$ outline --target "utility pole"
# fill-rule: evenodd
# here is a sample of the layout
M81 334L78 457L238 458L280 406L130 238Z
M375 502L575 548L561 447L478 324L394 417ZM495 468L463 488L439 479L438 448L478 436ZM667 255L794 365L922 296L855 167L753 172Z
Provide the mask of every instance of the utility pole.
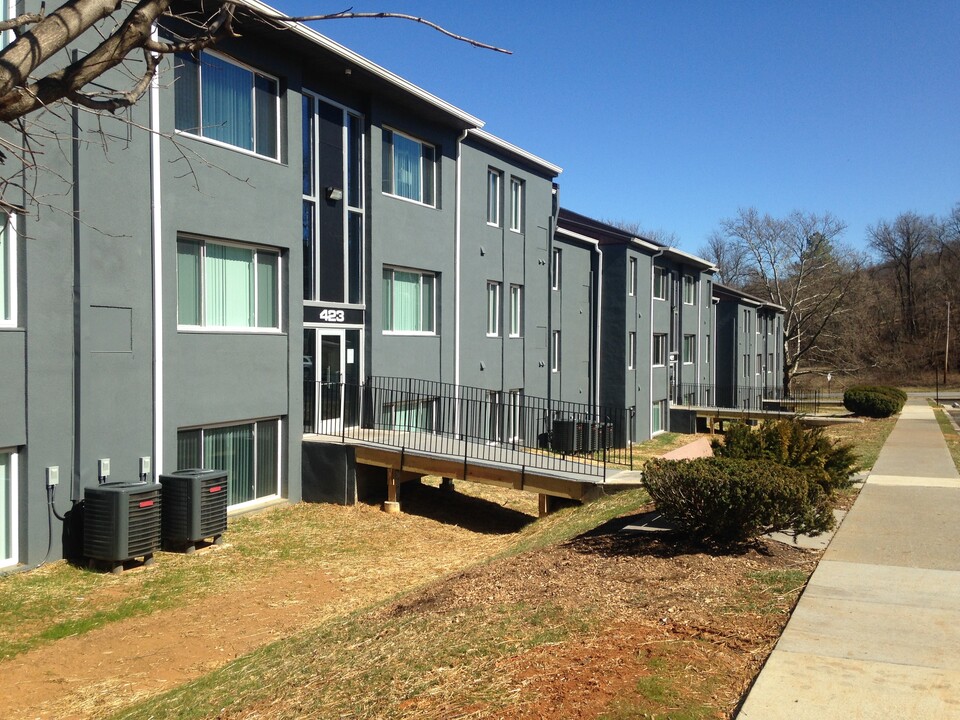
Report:
M945 348L944 371L944 384L947 385L947 376L949 365L950 328L950 301L946 301L946 337Z

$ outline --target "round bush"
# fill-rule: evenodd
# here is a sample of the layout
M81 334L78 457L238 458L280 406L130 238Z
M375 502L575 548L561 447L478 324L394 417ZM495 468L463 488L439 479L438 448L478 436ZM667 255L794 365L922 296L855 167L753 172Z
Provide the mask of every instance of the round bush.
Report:
M702 458L689 461L651 460L644 467L644 485L660 512L682 531L698 541L725 544L746 542L768 532L792 529L803 533L818 534L833 527L834 519L827 497L818 483L809 481L801 471L767 462L722 458Z
M881 386L855 386L844 390L844 405L846 409L857 415L874 418L882 418L889 417L899 412L906 401L906 394L899 389Z

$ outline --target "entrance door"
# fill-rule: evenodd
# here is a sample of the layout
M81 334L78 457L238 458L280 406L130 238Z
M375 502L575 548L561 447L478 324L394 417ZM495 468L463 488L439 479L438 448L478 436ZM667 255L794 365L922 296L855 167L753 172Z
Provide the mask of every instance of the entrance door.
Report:
M304 329L304 370L305 392L304 418L305 430L323 434L335 434L340 432L343 415L343 404L345 372L345 353L344 330Z

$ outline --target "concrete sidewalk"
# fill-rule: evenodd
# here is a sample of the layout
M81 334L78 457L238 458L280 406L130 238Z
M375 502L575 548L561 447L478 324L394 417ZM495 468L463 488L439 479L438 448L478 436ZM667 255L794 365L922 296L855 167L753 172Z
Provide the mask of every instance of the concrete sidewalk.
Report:
M911 397L882 450L873 471L812 576L784 632L737 716L741 720L889 720L960 720L960 481L937 422L925 399Z

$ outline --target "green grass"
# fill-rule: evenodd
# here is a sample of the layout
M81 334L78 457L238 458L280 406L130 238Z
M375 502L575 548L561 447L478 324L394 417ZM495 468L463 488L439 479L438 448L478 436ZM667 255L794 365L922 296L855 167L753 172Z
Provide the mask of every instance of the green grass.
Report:
M933 407L935 415L956 468L960 473L960 435L958 435L945 410L938 406L931 400L929 404Z
M858 423L829 426L825 429L825 435L835 440L852 444L860 466L861 470L870 470L876 462L879 453L888 436L896 423L897 417L877 419L866 418L863 423Z
M807 582L808 574L801 570L772 570L753 572L748 575L748 583L741 587L738 596L731 599L725 608L727 612L736 614L745 613L764 615L775 615L783 612L782 598L798 596Z

